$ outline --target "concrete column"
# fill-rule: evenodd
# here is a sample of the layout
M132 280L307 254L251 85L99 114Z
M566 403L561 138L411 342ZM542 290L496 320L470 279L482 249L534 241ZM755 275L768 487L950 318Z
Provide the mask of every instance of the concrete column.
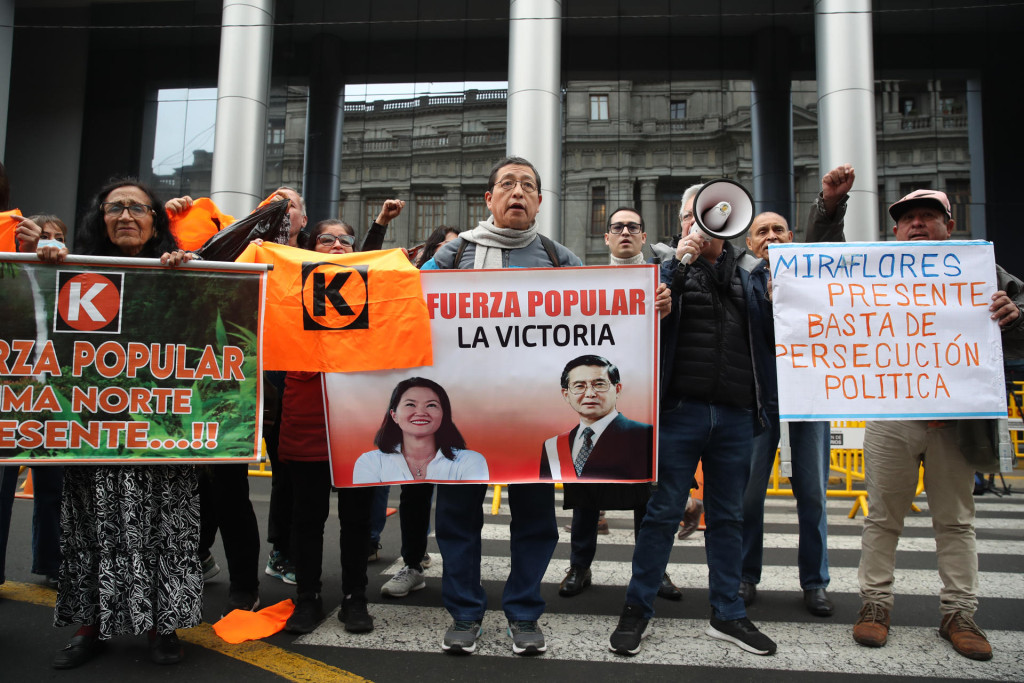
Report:
M225 213L239 217L248 214L263 198L263 178L271 62L274 0L224 0L223 5L215 136L211 186L211 197Z
M640 206L638 207L644 220L645 226L645 230L649 232L648 240L657 240L658 236L656 227L658 218L657 213L657 197L656 193L657 185L657 178L646 178L642 177L639 179L640 185ZM653 228L654 232L650 232Z
M14 0L0 0L0 162L5 158L9 103L9 93L11 80L14 12Z
M988 239L985 215L986 195L985 157L984 153L982 97L982 82L980 78L972 78L967 80L966 104L970 161L970 177L971 203L969 208L971 224L971 239Z
M879 239L879 199L877 195L877 170L874 104L874 80L871 0L816 0L814 8L818 97L819 160L821 174L842 163L851 163L856 170L857 178L850 196L845 224L845 233L847 241L873 241Z
M561 0L510 0L510 20L507 116L507 154L527 158L537 169L541 177L543 201L538 216L538 231L554 239L562 239L562 171L561 167L562 119L560 68L561 26Z
M764 57L755 63L751 87L751 108L753 185L752 192L755 203L755 212L773 211L793 222L797 217L793 215L794 186L794 172L792 119L791 69L788 46L793 41L788 30L771 28L759 31L756 37L756 53Z
M314 40L310 48L311 65L304 158L304 169L302 190L311 224L317 221L337 216L340 193L340 176L342 159L343 125L345 83L343 71L344 58L340 38L320 33Z
M462 198L462 186L458 184L443 184L445 201L445 224L460 227L466 227L466 218L464 214Z

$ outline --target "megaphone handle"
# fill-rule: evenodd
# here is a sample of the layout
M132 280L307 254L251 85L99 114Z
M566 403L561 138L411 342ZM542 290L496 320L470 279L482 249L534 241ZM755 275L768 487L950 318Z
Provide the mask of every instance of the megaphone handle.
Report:
M692 260L693 254L688 253L683 255L682 259L680 260L680 264L684 266L689 264Z

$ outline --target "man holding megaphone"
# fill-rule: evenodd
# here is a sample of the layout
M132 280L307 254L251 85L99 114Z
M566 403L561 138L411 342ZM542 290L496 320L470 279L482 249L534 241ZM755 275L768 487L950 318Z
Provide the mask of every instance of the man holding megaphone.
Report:
M767 272L757 259L725 240L741 236L750 227L754 207L746 190L734 181L723 180L692 187L684 194L680 220L683 235L672 259L662 265L662 282L671 283L672 310L661 322L661 399L658 484L637 537L625 606L609 644L611 651L627 656L638 653L654 612L653 603L666 568L678 523L682 516L697 463L703 462L706 530L710 600L713 612L706 634L760 655L774 654L777 645L747 619L745 605L739 594L742 564L743 493L749 474L753 436L767 428L764 366L774 362L770 338L772 315L767 295Z

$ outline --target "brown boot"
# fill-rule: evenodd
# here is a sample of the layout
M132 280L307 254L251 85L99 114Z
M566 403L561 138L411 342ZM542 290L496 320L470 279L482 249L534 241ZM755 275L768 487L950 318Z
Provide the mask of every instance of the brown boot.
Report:
M880 604L868 602L864 604L860 612L860 616L853 629L853 638L857 643L870 647L880 647L886 645L890 622L889 611Z
M939 635L950 642L955 650L960 654L973 660L986 661L992 659L992 649L985 634L976 624L972 616L964 611L958 611L944 616L939 630Z

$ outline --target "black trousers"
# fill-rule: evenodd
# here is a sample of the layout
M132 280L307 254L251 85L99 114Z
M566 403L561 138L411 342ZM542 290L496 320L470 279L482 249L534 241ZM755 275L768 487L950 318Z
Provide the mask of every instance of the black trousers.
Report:
M230 590L257 591L259 586L260 548L260 537L257 519L249 497L248 464L219 464L206 466L199 472L199 483L201 522L200 552L205 552L212 545L217 528L220 530L228 567Z
M298 596L321 593L324 529L329 514L331 488L329 463L325 461L312 462L290 461L288 465L293 491L292 529L291 534ZM339 488L338 497L339 536L343 595L365 594L367 583L367 542L370 532L370 511L376 487Z
M401 488L399 512L402 545L401 554L405 565L422 570L421 563L427 548L427 536L429 531L431 506L434 484L403 484Z

